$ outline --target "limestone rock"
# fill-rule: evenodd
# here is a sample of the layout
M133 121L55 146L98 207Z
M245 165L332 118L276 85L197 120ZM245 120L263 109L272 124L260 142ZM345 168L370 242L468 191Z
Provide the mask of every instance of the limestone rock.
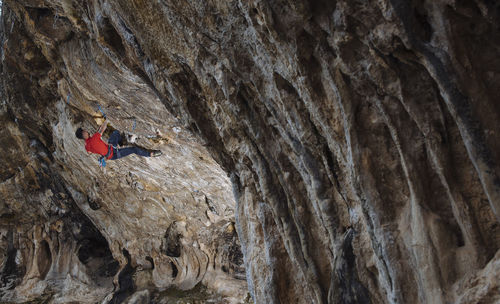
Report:
M500 83L500 6L494 1L402 1L398 0L274 1L121 1L6 0L2 6L2 90L0 146L4 161L0 168L2 268L0 297L4 300L26 300L35 297L51 297L56 301L138 301L155 299L165 290L188 290L201 285L227 302L247 302L247 287L255 303L493 303L499 301L497 280L500 242L500 144L498 94ZM73 135L79 125L94 130L102 120L98 106L111 118L111 128L126 131L140 146L164 151L161 158L130 158L109 163L104 172Z

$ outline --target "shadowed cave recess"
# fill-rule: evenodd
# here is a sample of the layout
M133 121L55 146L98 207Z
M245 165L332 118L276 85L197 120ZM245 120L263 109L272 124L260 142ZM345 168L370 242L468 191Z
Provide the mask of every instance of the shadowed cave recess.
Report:
M500 3L487 0L330 0L212 1L88 0L5 0L1 2L0 205L0 303L246 303L500 303L500 127ZM110 123L103 137L118 129L130 144L164 152L160 157L128 156L99 167L97 157L86 153L83 142L74 136L78 126L96 132L106 113Z

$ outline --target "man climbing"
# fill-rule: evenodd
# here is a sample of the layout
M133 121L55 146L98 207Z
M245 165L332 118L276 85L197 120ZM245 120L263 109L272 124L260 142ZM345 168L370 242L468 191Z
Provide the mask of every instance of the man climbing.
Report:
M131 154L135 154L146 157L154 157L159 156L163 153L157 149L151 152L141 148L137 147L116 148L121 140L120 132L116 130L112 132L111 136L109 138L108 143L105 142L100 138L106 129L108 123L107 118L94 135L90 136L88 132L82 128L78 128L75 133L77 138L85 140L85 149L90 153L95 153L101 155L100 162L101 166L105 166L105 160L115 160L127 156Z

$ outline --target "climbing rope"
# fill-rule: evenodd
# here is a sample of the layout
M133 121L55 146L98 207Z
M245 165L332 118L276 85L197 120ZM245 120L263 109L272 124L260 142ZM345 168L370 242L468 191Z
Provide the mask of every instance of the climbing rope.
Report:
M107 120L106 115L103 111L99 103L98 105L97 103L98 109L101 113L105 120L106 118Z

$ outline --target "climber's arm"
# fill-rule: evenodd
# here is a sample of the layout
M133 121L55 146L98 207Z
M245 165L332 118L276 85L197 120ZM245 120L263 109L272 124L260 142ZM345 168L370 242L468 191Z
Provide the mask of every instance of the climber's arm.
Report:
M99 126L98 133L100 133L102 135L106 129L108 122L107 118L100 127Z

